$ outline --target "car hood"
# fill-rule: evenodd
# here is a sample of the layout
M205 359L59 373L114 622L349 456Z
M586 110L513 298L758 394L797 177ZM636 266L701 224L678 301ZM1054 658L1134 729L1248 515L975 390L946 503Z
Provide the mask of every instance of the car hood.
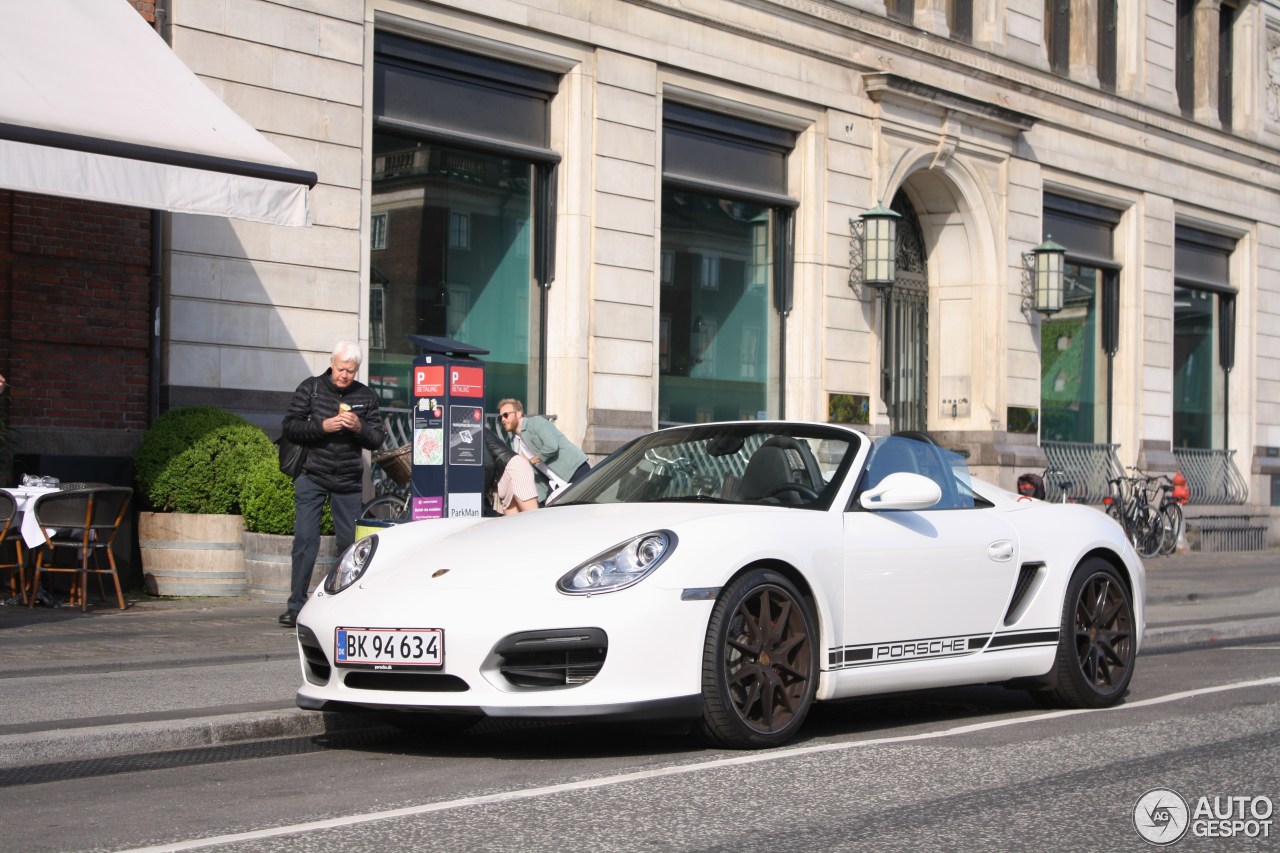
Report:
M498 588L509 590L523 588L546 589L548 584L598 554L642 534L657 530L674 530L678 537L697 536L700 529L720 528L716 521L761 513L800 512L804 510L733 505L651 504L607 504L557 507L505 517L466 521L428 520L398 525L378 532L379 542L373 561L358 585L367 590Z

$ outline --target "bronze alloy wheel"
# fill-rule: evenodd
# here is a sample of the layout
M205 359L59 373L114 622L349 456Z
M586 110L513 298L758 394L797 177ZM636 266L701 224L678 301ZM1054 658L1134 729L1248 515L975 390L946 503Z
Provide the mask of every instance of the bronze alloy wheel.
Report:
M1064 606L1062 630L1055 669L1056 683L1047 697L1056 705L1078 708L1094 708L1112 706L1124 696L1131 679L1136 656L1134 629L1135 617L1128 589L1117 570L1105 560L1091 557L1078 567L1068 587Z
M772 570L754 570L738 579L726 589L714 608L709 624L704 656L702 733L714 744L734 748L758 748L779 745L795 734L812 704L818 675L816 620L809 605L790 581Z

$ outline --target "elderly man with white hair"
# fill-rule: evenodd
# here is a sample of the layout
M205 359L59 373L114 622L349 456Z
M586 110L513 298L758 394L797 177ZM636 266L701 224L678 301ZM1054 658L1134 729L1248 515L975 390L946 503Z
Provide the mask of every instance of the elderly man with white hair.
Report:
M282 425L283 434L292 442L307 449L302 472L295 481L295 531L292 552L291 592L286 611L278 619L280 624L292 628L309 592L309 585L320 544L322 514L325 502L329 502L339 554L353 543L356 519L361 507L363 480L363 451L380 448L385 436L376 393L355 379L363 356L357 343L340 340L333 349L330 368L321 375L304 380L296 390Z

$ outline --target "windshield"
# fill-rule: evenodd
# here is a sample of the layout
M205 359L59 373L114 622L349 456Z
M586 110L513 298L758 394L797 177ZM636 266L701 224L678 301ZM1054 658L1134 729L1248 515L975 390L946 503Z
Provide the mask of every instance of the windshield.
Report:
M857 450L858 436L841 429L771 422L696 425L662 431L639 438L600 464L589 477L565 492L554 506L575 503L714 502L788 506L817 509L827 509Z

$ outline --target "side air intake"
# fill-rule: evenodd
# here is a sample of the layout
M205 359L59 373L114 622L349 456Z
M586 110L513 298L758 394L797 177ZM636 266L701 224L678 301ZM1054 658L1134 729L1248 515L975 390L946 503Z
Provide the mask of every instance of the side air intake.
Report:
M1004 626L1009 626L1015 623L1020 619L1033 596L1033 592L1039 587L1047 570L1044 562L1024 563L1019 570L1019 574L1010 603L1003 621Z

